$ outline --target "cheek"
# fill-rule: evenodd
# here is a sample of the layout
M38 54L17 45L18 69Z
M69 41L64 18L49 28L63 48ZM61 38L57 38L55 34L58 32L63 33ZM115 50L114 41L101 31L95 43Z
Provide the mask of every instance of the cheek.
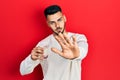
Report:
M60 27L64 27L65 23L66 22L61 22L60 25Z
M51 25L49 27L53 30L55 30L55 26Z

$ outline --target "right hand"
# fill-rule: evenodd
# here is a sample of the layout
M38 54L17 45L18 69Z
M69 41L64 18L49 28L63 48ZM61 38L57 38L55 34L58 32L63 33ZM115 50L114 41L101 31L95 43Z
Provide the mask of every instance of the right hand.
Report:
M44 58L44 54L43 56L44 50L44 48L38 46L38 47L33 48L33 50L31 52L31 59L34 60L39 60L37 59L43 60Z

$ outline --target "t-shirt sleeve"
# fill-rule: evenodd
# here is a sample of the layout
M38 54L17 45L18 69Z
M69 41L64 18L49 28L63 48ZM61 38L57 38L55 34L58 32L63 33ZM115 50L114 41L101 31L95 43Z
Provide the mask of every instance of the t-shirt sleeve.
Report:
M44 47L48 46L51 39L51 35L49 35L49 36L39 42L36 46L37 48L37 46Z
M88 52L88 45L86 36L82 34L77 34L75 35L77 38L77 43L79 47L80 52L80 56L79 57L74 59L75 60L81 60L85 58Z
M42 61L38 60L35 60L35 61L31 59L31 54L23 60L20 65L20 71L21 75L25 75L33 72L34 68ZM48 45L50 38L50 36L48 36L48 37L40 41L36 46L37 48L37 46L44 47Z

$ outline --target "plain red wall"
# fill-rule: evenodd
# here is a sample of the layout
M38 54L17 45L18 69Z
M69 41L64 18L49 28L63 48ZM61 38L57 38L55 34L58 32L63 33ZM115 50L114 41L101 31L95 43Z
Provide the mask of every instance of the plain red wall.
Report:
M87 36L89 45L89 51L87 57L83 60L82 67L82 80L120 80L120 27L120 2L116 0L63 0L1 0L0 3L0 80L42 80L42 74L41 67L39 66L35 69L33 73L25 76L21 76L19 70L19 66L21 62L24 58L28 56L31 51L32 48L41 40L47 36L51 33L50 29L47 27L43 13L44 8L51 4L59 4L62 8L67 18L67 24L66 26L68 31L76 32L85 34Z

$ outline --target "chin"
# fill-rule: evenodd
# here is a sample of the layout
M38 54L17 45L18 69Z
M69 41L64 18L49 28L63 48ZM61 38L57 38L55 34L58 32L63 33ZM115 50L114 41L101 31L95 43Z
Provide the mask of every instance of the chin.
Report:
M60 30L62 31L54 31L54 33L58 35L60 33L62 33L63 34L65 30Z

